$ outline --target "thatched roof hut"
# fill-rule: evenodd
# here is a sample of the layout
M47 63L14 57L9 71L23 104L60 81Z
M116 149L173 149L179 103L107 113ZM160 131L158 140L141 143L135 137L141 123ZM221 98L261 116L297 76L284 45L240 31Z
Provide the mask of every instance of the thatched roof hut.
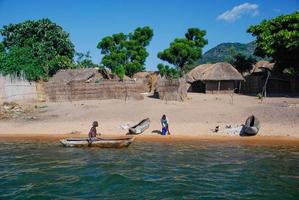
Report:
M187 78L188 76L187 81L190 82L199 81L197 80L206 81L217 81L240 80L244 80L243 76L230 64L229 63L219 62L220 63L210 64L206 64L200 65L196 67L188 73Z
M72 81L83 81L81 82L88 81L95 81L101 79L108 79L119 80L119 77L116 75L111 73L111 71L106 69L85 68L84 68L82 69L72 69L60 70L49 80L52 82L60 82L66 84ZM124 80L130 80L130 78L126 76L125 75Z
M213 64L206 64L200 65L196 67L187 74L186 78L187 82L191 84L190 90L188 91L197 92L214 93L214 91L228 92L237 88L236 83L244 80L243 76L229 63L220 62Z
M133 78L138 78L143 79L141 78L146 78L152 73L150 72L146 72L148 71L144 72L138 72L133 75Z
M272 71L274 67L275 63L271 63L268 61L262 60L260 61L259 61L253 65L253 69L252 69L251 73L258 73L262 72L266 70L268 70Z
M75 69L59 70L50 80L50 81L57 82L69 83L71 81L86 81L97 73L98 73L98 70L93 68L87 68L85 69Z

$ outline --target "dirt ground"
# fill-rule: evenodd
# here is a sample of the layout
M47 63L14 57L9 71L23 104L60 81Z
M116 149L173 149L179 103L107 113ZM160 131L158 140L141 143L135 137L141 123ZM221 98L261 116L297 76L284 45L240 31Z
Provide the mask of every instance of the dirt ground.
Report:
M149 117L151 121L150 128L145 131L142 135L152 137L163 137L158 134L161 128L160 121L162 114L166 114L170 122L171 137L222 137L226 136L231 137L241 137L236 133L228 133L226 127L240 127L245 121L248 116L253 114L259 118L261 122L261 128L258 136L299 138L299 98L283 97L271 97L264 99L262 103L257 97L241 95L236 94L232 97L227 94L216 95L189 93L189 99L183 102L168 102L148 97L141 101L133 100L125 101L121 100L81 101L52 103L48 102L43 103L39 102L26 103L26 106L30 106L36 110L29 113L33 116L17 117L9 119L0 119L0 137L33 135L43 136L70 135L73 137L81 136L86 136L90 128L92 121L97 120L100 125L98 129L104 136L117 135L123 135L127 133L127 128L136 124L143 119ZM219 132L215 134L212 130L217 126L220 126ZM24 102L17 102L24 105Z

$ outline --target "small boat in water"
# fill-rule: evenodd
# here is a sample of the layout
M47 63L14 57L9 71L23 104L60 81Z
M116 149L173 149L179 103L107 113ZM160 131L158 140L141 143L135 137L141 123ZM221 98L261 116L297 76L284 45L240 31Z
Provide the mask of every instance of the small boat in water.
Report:
M127 137L120 137L102 138L98 138L90 143L88 138L68 138L60 140L60 142L63 146L68 147L91 147L110 148L118 148L127 147L133 142L135 138L133 137L125 136Z
M137 135L135 134L140 134L145 131L145 130L149 128L150 124L150 119L148 118L146 118L136 125L130 128L129 129L129 133L127 134L132 134Z
M260 121L253 115L249 117L248 117L243 128L243 135L253 136L257 134L260 128Z

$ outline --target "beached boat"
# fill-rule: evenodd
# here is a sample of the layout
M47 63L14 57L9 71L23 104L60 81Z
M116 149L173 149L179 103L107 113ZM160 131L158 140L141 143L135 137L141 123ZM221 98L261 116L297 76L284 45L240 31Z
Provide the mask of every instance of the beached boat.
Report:
M243 133L244 135L248 135L252 136L257 134L260 128L260 121L253 115L249 117L248 117L243 128Z
M150 124L150 119L148 118L146 118L136 125L130 128L129 129L129 133L127 134L140 134L145 131L145 130L149 128Z
M104 137L98 138L90 143L89 144L88 138L69 138L60 140L60 142L63 146L68 147L92 147L111 148L118 148L127 147L133 142L135 138L126 136L127 137L120 137L102 138Z

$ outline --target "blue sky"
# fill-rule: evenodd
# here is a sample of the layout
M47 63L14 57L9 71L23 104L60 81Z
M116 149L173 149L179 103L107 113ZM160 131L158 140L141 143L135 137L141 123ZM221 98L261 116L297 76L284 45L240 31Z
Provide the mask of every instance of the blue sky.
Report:
M147 48L150 55L147 59L146 64L147 70L155 70L158 63L161 62L157 57L157 52L167 48L172 40L177 37L183 37L186 30L190 27L197 27L207 31L206 39L210 42L204 47L204 52L222 42L237 42L246 43L255 39L249 34L245 32L250 24L257 24L264 19L268 19L283 14L291 13L299 9L299 0L264 0L260 1L226 0L115 0L84 0L86 1L69 0L0 0L0 26L12 23L18 23L30 19L50 18L53 21L63 27L66 32L70 33L70 37L75 46L77 52L83 52L90 51L94 62L100 63L101 59L100 50L96 48L98 42L105 36L120 32L128 33L133 31L137 26L151 26L154 30L154 36L150 44Z

